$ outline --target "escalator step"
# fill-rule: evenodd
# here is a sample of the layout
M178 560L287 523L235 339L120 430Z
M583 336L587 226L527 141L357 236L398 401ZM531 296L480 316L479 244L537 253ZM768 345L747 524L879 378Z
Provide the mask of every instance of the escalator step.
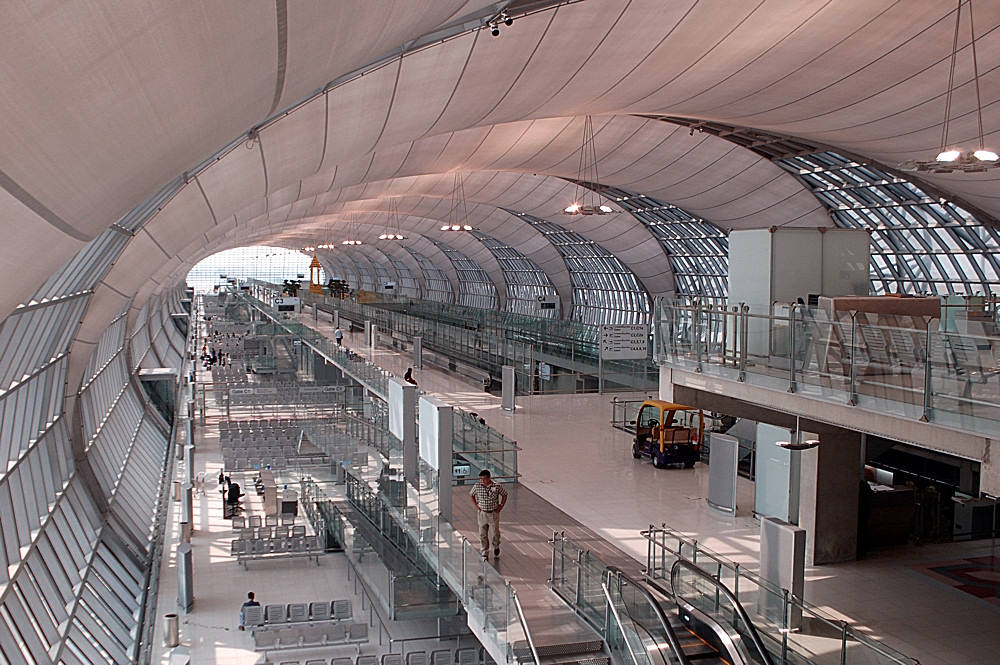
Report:
M699 642L698 644L687 645L687 644L682 645L685 653L689 659L698 659L718 656L719 654L717 650L711 646L703 642Z

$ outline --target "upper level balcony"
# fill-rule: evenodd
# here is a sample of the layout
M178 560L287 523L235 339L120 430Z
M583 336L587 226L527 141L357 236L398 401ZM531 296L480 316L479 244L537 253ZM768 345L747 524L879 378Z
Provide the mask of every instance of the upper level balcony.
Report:
M773 303L768 314L751 314L746 306L728 307L657 300L654 309L654 357L659 364L757 387L781 391L831 404L844 405L886 416L932 424L955 431L992 438L1000 431L1000 337L997 333L995 309L986 303L979 309L941 307L942 315L906 315L905 300L898 305L883 299L875 313L857 303L822 298L819 306Z

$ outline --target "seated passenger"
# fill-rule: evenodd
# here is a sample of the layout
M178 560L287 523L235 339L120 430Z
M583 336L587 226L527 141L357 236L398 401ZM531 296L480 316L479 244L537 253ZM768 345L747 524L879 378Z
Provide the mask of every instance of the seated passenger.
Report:
M248 600L242 604L240 611L240 617L239 630L245 630L245 609L248 607L259 607L260 603L255 600L255 595L252 591L247 593Z

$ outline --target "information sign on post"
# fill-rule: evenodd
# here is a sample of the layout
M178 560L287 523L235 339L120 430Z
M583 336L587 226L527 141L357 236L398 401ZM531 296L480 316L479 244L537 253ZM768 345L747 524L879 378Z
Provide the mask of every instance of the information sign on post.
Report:
M599 327L599 392L603 393L604 385L603 364L605 360L617 360L644 359L648 357L648 346L649 330L647 324L604 324Z
M616 325L607 324L600 326L600 355L603 360L646 359L648 352L648 341L649 333L647 324L638 324Z

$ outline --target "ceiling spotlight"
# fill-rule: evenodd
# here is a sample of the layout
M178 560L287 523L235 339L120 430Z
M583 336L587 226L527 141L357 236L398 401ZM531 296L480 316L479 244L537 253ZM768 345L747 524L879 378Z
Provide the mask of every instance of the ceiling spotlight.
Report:
M451 228L452 231L457 231L461 230L461 226L459 225L452 225Z
M599 210L604 213L609 213L613 212L613 210L610 206L604 205L599 205Z
M958 159L961 153L957 150L951 149L953 150L944 150L939 153L936 157L936 161L941 162L953 162Z
M499 28L497 23L490 23L490 31L491 35L495 37L499 36L500 32Z
M470 225L463 225L462 229L466 231L470 231L474 228ZM996 159L995 155L994 158L995 159Z
M446 231L450 230L451 227L448 225L444 225L439 229L442 231Z
M513 23L513 19L506 12L502 12L500 16L501 20L503 21L506 26L511 26Z
M981 149L974 151L973 156L977 159L981 161L989 161L994 162L998 160L998 156L995 152L988 150L984 149Z
M581 208L580 204L575 202L565 208L564 212L568 214L578 214Z

